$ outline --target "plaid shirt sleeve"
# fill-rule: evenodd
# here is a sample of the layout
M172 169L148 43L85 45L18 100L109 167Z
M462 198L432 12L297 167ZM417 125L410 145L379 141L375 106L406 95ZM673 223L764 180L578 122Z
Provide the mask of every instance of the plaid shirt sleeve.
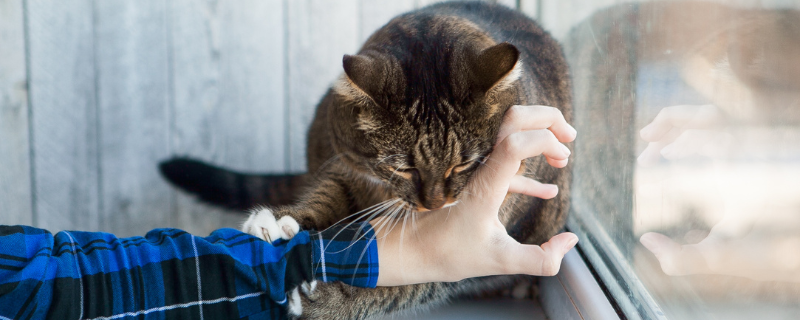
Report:
M302 283L316 278L325 281L342 281L355 286L374 287L378 276L377 248L371 227L366 223L362 226L312 233L302 231L289 241L278 241L271 244L234 229L219 229L204 239L176 229L155 229L144 237L118 238L108 233L94 232L62 231L53 236L49 231L26 226L0 226L0 320L15 319L286 319L287 293Z

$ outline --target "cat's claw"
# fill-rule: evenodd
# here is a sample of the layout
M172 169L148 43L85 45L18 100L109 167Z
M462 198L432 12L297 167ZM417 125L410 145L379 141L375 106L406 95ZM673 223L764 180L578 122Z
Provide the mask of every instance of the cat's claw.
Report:
M261 208L254 211L243 225L242 230L247 233L260 238L265 241L272 242L279 239L289 240L297 234L300 229L299 225L294 218L287 216L282 217L276 220L271 210L266 208Z

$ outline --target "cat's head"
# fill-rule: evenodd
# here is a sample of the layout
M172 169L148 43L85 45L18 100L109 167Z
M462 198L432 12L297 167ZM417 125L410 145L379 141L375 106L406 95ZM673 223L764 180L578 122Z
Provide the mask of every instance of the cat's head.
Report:
M517 82L521 68L518 64L519 52L512 44L493 42L480 32L459 30L436 30L434 25L423 37L412 32L389 32L373 36L358 55L345 55L343 59L344 74L333 89L337 102L329 115L334 129L333 145L340 156L357 171L388 184L395 195L420 211L433 210L455 203L473 172L480 166L493 147L503 114L510 106L518 101ZM435 33L461 32L466 34L458 37Z

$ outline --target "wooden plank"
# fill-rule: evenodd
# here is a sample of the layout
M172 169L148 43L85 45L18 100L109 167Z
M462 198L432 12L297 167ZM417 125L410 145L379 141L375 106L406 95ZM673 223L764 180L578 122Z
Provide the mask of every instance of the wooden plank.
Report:
M460 1L458 0L415 0L415 1L416 8L420 8L436 3L443 2L456 1ZM486 1L488 1L495 2L490 0L485 0Z
M334 80L342 73L342 54L357 52L359 43L358 0L300 0L288 2L288 50L289 84L288 110L289 128L288 147L289 151L288 169L292 171L307 171L305 152L308 127L313 116L316 105Z
M87 0L64 2L56 0L33 0L27 2L28 34L30 69L30 103L32 119L34 181L36 217L33 224L54 231L65 229L96 230L98 226L98 190L97 113L95 101L95 88L93 40L92 2Z
M539 17L540 10L541 0L519 0L518 6L520 11L521 11L529 17L534 19L538 21Z
M143 235L149 230L168 226L170 222L171 189L158 173L156 164L169 156L169 77L167 23L166 3L160 0L132 1L113 0L95 2L95 44L98 87L97 102L99 111L101 208L99 218L100 229L122 236Z
M495 0L494 2L505 6L510 8L517 9L519 0Z
M359 4L360 8L360 12L359 41L358 45L361 46L374 31L383 26L396 16L411 10L415 9L415 0L409 0L384 1L380 0L361 0Z
M27 89L27 79L25 53L23 9L22 0L0 0L0 58L0 117L0 211L0 224L33 224L31 184L30 155Z
M212 2L180 1L171 2L171 58L173 65L173 86L174 90L173 123L170 135L173 154L187 155L239 170L265 172L282 172L286 170L286 130L284 24L284 5L282 0L263 1ZM219 210L212 210L181 193L177 193L172 224L196 233L204 233L220 227L238 227L242 216L221 215Z

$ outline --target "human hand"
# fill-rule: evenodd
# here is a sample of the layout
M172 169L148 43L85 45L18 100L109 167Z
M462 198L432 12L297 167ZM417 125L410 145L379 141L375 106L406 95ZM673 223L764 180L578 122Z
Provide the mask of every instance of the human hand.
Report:
M709 151L708 146L720 146L720 136L707 130L719 124L722 118L719 109L713 105L678 105L663 108L652 122L640 130L640 136L649 144L638 158L638 164L649 165L656 163L662 156L667 159L675 159Z
M653 232L646 233L640 237L640 242L657 258L664 273L671 276L677 276L699 274L711 274L737 276L755 280L766 281L800 282L800 264L793 253L800 249L800 243L793 238L783 239L779 236L767 238L757 235L737 237L726 237L715 231L716 227L703 239L695 244L681 245L665 235Z
M555 236L541 246L521 244L509 236L505 228L498 218L498 212L508 192L519 193L547 199L555 197L558 191L556 186L542 183L516 174L522 160L543 154L551 165L561 168L567 165L570 151L562 142L573 141L577 133L564 119L558 109L542 106L515 106L508 111L498 136L498 141L487 162L492 164L481 166L462 194L460 201L454 206L424 213L419 216L417 222L404 229L394 228L378 233L379 273L378 286L387 286L439 281L456 281L471 277L506 274L522 274L552 276L558 272L562 258L579 241L573 233L563 233Z

